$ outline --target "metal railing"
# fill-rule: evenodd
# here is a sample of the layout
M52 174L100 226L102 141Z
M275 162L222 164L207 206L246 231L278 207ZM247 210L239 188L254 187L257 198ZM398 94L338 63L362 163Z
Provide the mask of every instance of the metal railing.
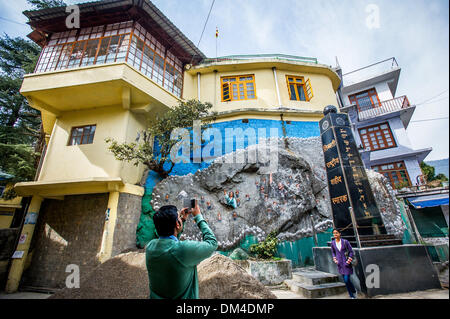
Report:
M318 64L317 58L306 57L281 54L258 54L254 55L235 55L212 58L203 59L200 64L228 61L244 60L257 59L268 59L287 60L301 62L309 63Z
M393 58L386 59L369 65L352 71L342 75L343 86L348 86L371 78L391 71L400 68L395 57L391 57Z
M389 100L383 101L380 103L361 105L357 104L358 116L358 120L362 121L379 116L385 114L394 112L411 107L411 105L406 95Z

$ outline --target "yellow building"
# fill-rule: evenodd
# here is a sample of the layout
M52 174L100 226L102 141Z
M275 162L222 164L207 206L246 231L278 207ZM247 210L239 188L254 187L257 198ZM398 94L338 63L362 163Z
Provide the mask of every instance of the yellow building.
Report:
M23 256L13 260L6 289L9 293L15 291L20 284L37 287L62 287L65 283L67 264L78 264L82 274L123 250L135 247L136 229L140 217L141 199L145 190L141 181L144 168L115 160L107 148L106 138L112 138L119 142L133 142L147 125L147 121L183 100L194 99L211 103L218 116L214 125L221 128L225 127L287 125L285 135L302 137L319 136L317 123L322 117L322 110L325 105L336 104L336 91L340 82L339 77L330 67L318 64L316 59L280 55L264 56L236 56L208 60L150 1L112 0L80 4L81 29L68 29L64 26L67 15L64 7L24 12L33 30L29 37L43 47L35 72L25 75L21 91L33 108L41 111L47 145L44 159L36 181L15 184L15 189L22 196L32 197L21 234L27 234L25 242L18 245L17 251L23 251ZM174 174L184 174L198 168L194 165L184 164L175 166Z

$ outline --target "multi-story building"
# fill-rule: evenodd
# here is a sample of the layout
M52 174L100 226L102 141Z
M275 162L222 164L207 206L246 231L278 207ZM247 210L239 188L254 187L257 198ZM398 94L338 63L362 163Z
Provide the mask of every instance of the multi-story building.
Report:
M401 70L394 57L386 60L349 72L342 74L342 84L338 95L341 112L347 112L352 123L355 139L359 146L361 155L366 168L375 170L386 177L394 188L423 185L424 180L420 165L433 148L415 149L408 136L406 131L416 106L411 104L407 96L395 96Z
M416 237L415 241L427 240L431 243L438 243L434 250L429 246L430 253L434 261L448 259L448 187L432 189L427 189L425 180L420 165L433 148L416 149L408 137L406 130L416 107L406 96L396 96L396 92L401 69L394 57L341 75L343 83L338 91L338 100L341 111L348 113L353 129L355 139L359 146L362 159L367 169L372 169L384 175L391 184L393 188L397 189L397 197L402 208L408 218L408 224L412 225L409 229ZM438 241L433 242L434 237L438 237ZM340 67L336 71L341 72Z
M67 274L64 267L69 264L78 264L82 273L86 273L100 263L128 248L136 247L136 230L141 212L141 200L146 188L139 186L145 168L117 161L107 148L106 138L112 138L119 142L134 142L150 120L183 100L194 99L213 103L213 110L218 113L214 126L220 128L277 127L280 135L306 137L320 136L318 124L324 105L336 104L336 91L341 83L338 74L328 66L319 64L316 59L278 55L268 56L236 56L210 60L149 1L119 0L106 0L79 4L81 28L68 30L65 23L67 15L64 7L25 12L34 31L28 36L43 48L34 73L25 75L21 91L33 108L41 111L43 127L46 135L46 150L41 161L36 181L15 184L15 189L22 196L31 197L22 231L22 239L17 248L19 258L12 260L6 291L15 291L21 281L24 285L54 287L63 287ZM180 175L193 172L207 164L177 164L172 173ZM152 183L153 175L149 175L147 185ZM29 269L21 276L27 265Z

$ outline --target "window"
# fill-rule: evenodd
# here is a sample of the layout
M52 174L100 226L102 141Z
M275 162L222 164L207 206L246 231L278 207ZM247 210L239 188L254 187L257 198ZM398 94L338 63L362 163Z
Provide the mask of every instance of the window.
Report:
M254 75L243 75L245 76L223 77L221 79L222 97L222 101L243 100L252 99L256 99L255 88L255 80Z
M403 161L393 163L374 166L371 168L379 173L384 175L390 182L394 188L401 188L407 186L411 186L411 183L405 165Z
M303 101L310 101L313 97L313 93L309 78L307 79L305 83L304 77L286 76L288 89L290 98L290 100Z
M153 36L137 23L132 21L128 21L104 26L90 27L52 34L51 38L47 46L42 51L34 72L44 72L99 64L125 61L164 88L177 96L181 98L183 83L183 62L174 54L166 48Z
M370 149L371 151L389 148L396 146L393 136L388 123L381 124L369 127L363 128L359 130L361 140L365 149Z
M89 125L85 126L75 127L72 128L70 137L68 145L92 144L93 142L95 132L96 128L96 125Z
M355 104L356 104L360 112L361 111L362 111L370 109L381 106L381 103L379 99L376 91L374 87L372 89L354 94L349 96L350 103Z

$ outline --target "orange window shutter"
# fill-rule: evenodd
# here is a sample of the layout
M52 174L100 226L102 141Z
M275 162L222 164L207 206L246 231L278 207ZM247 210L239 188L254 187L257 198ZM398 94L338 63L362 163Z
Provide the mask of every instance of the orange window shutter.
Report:
M222 86L222 100L225 101L231 101L230 87L230 83L223 83Z
M312 88L310 81L310 79L308 78L305 83L305 91L307 100L310 101L313 97L314 96Z

